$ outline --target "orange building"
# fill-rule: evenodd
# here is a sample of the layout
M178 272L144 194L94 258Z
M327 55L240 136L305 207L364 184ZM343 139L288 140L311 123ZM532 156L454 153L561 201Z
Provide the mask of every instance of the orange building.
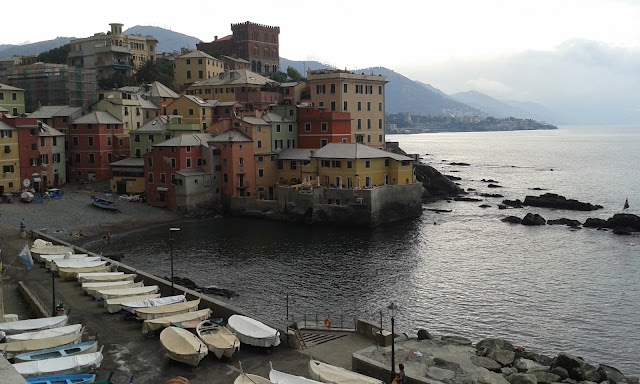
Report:
M329 143L351 143L351 117L349 112L331 112L315 108L300 107L297 114L298 124L298 148L318 149Z
M256 196L254 152L253 140L248 136L235 128L213 137L210 143L220 150L220 173L222 176L222 204L228 206L232 197L245 197Z

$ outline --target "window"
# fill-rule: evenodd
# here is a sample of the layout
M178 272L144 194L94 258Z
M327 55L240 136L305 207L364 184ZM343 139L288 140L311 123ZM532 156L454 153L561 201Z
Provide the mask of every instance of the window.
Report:
M362 128L361 119L357 119L357 129L361 129Z
M191 79L191 71L187 71L187 79Z
M305 123L305 132L310 132L311 130L311 123Z
M189 65L191 64L191 60L190 59L186 59L186 64Z
M390 161L389 159L385 159L384 162L385 167L388 167L390 165Z
M330 92L331 94L335 94L336 92L336 85L334 84L330 84Z
M148 167L151 168L153 167L153 159L152 157L148 157L147 162Z
M140 142L140 137L137 133L135 136L134 134L134 142Z
M297 164L295 160L291 160L293 161L290 161L290 169L292 170L296 170L297 168Z
M171 158L171 168L175 169L176 167L176 160L175 158Z
M380 96L381 95L383 94L383 88L382 86L378 86L378 90Z
M1 133L0 138L11 138L12 136L12 131L0 131Z
M107 146L111 146L112 144L112 138L111 136L107 136Z
M349 102L345 101L343 103L343 111L348 111L348 103Z
M383 110L382 107L383 104L380 102L378 104L378 110L381 111Z
M242 166L244 165L244 162L242 157L240 157L239 160L239 165Z
M189 153L191 152L191 146L187 146L186 148L186 152Z
M124 107L124 115L128 115L129 113L128 107Z
M281 170L283 169L283 162L282 160L278 160L277 163L277 168Z
M277 124L276 127L276 132L279 132L277 133L281 132L281 128L280 124Z
M330 104L330 110L332 111L336 111L336 103L335 101L331 101Z
M260 148L258 149L262 148L262 140L257 140L257 148Z
M7 154L11 153L11 149L9 145L5 145L4 149L4 153Z
M371 102L367 102L367 111L371 111Z
M160 173L160 182L161 184L165 184L166 182L166 177L165 173Z
M192 158L188 157L186 159L186 168L191 168L191 159Z
M344 83L346 84L343 84L343 93L348 93L348 84Z
M378 119L378 128L380 129L384 128L383 127L382 119Z
M61 161L61 154L59 153L56 153L52 154L52 159L53 163L60 163Z
M367 142L370 143L371 141L371 135L367 135Z
M45 146L45 139L44 137L40 137L40 146Z
M37 150L37 144L33 143L31 145L31 149L33 150Z
M89 136L88 139L88 144L89 146L93 146L94 144L94 138L91 136Z
M95 154L91 154L93 153L89 154L89 162L90 164L94 164L95 162Z
M73 137L73 144L74 146L78 146L79 145L79 141L78 137Z
M383 139L383 136L381 135L378 136L378 141L382 143Z
M262 178L263 176L264 178L264 169L258 169L258 177Z
M326 139L321 139L321 147L323 147L328 144L328 140Z
M17 93L12 93L12 100L15 101L17 100Z
M223 174L223 180L225 183L229 181L228 180L227 174Z
M347 161L347 168L350 168L348 169L352 168L352 161Z
M150 183L153 183L154 180L153 173L149 172L147 177L147 181Z
M276 150L281 149L283 149L283 140L276 140L275 143L275 148Z
M370 160L366 160L365 163L365 168L370 168L371 164Z
M289 124L288 127L288 132L293 132L293 124Z
M148 139L150 143L153 143L154 141L154 136L152 135L148 135Z
M53 136L52 139L52 146L57 146L57 137Z
M362 104L361 102L357 102L357 111L361 111L362 109Z
M80 154L75 154L75 163L78 164L81 162L81 158Z
M193 116L194 114L194 109L189 109L188 112L189 116Z
M198 73L198 77L199 79L203 79L204 76L203 71L199 71Z
M14 166L12 165L4 165L3 168L3 173L13 173L14 171Z
M371 129L371 119L367 119L367 129Z
M257 162L263 162L264 159L263 156L258 156L257 158Z

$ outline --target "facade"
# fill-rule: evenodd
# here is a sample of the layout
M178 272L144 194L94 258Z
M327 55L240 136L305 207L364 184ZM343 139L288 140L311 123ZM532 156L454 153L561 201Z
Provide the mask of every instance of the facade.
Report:
M331 112L321 109L305 107L300 107L297 114L298 136L299 143L298 147L302 148L315 149L321 148L329 143L350 143L352 138L351 131L351 115L347 112Z
M279 52L279 38L280 28L276 26L268 26L247 21L231 25L232 35L219 39L216 36L212 42L196 44L197 49L215 57L227 56L240 58L249 62L251 71L264 74L279 72L280 63Z
M95 70L98 80L116 74L130 75L147 62L155 60L157 40L149 36L128 35L122 34L123 24L117 23L111 23L109 33L97 33L90 37L70 40L71 50L68 56L68 65L74 67Z
M241 69L251 70L251 64L249 61L236 57L222 55L218 58L223 62L225 69L232 70L243 70Z
M174 83L176 89L185 90L193 83L205 80L217 76L224 71L224 63L220 60L202 51L194 51L182 55L174 59Z
M152 113L145 109L144 124L145 124L150 120L162 114L166 114L165 107L180 97L180 95L162 83L156 81L152 83L141 86L128 86L120 88L118 90L133 95L137 95L138 99L148 101L158 108L160 112L156 111Z
M214 102L206 100L196 96L183 94L177 99L166 107L165 115L178 115L182 116L182 122L186 124L193 124L197 125L201 128L201 132L206 132L212 124Z
M298 104L302 99L303 92L307 89L307 84L301 80L297 82L291 82L281 83L281 86L280 90L281 94L281 99L283 104L292 106Z
M18 136L16 128L6 123L4 115L0 112L0 165L2 173L0 180L0 195L7 193L12 193L22 189L19 152Z
M216 136L209 142L219 150L219 163L220 169L219 173L222 177L221 184L221 201L224 206L228 206L232 198L241 197L256 197L255 172L254 155L253 151L254 147L252 139L240 130L234 128Z
M94 111L73 121L72 126L67 135L69 142L69 156L70 160L69 179L76 181L105 181L111 178L110 164L129 156L129 138L124 132L123 123L111 114L100 111Z
M14 116L18 116L25 113L25 93L24 89L17 88L6 84L0 84L0 107L6 112Z
M199 124L186 124L182 122L182 116L178 115L163 115L154 119L140 128L130 133L130 145L131 157L139 158L150 152L155 144L160 143L182 134L193 134L201 132Z
M71 126L71 122L87 113L82 107L74 107L67 105L55 105L51 106L42 106L26 116L29 117L34 118L44 123L65 134Z
M137 158L126 158L110 164L112 177L110 183L110 190L115 192L118 194L141 194L145 192L144 161L143 157Z
M40 141L41 163L41 177L43 181L43 186L50 187L59 187L65 184L67 180L66 165L65 134L46 124L40 122Z
M125 94L120 97L112 95L97 102L92 108L92 110L105 112L112 115L123 123L124 134L126 134L141 127L143 124L145 114L143 104L144 100L138 99L136 95ZM154 110L158 112L158 108L149 102Z
M35 111L42 106L59 105L68 105L87 109L97 101L97 83L95 70L78 68L60 64L41 63L11 67L0 73L0 81L25 90L24 108L27 113Z
M351 142L364 144L379 149L385 149L385 89L386 79L382 76L355 74L347 71L334 70L307 71L307 82L309 89L310 97L314 107L322 108L330 112L349 112L352 118L351 127Z
M289 148L281 151L277 157L277 165L279 180L279 184L284 185L292 184L293 185L304 183L317 183L317 166L311 164L311 156L314 152L313 150L300 148Z

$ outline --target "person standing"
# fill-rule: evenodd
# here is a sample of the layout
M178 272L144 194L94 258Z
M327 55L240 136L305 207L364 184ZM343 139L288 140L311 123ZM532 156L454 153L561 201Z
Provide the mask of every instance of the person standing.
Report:
M399 371L397 376L396 377L395 381L399 384L407 384L407 381L405 372L405 368L403 364L401 362L399 365Z
M21 232L25 231L26 227L25 220L23 217L20 222L20 230Z

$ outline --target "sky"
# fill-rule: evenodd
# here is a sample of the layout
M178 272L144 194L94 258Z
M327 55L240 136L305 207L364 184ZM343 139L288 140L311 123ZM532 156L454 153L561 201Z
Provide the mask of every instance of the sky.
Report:
M31 0L27 17L6 17L0 27L0 44L20 44L62 37L86 37L109 30L109 22L124 23L124 29L138 25L158 26L208 41L231 34L230 24L247 21L280 27L280 56L292 60L317 61L343 69L353 70L379 66L386 67L415 80L430 84L448 94L474 89L496 98L538 102L547 105L574 96L594 101L603 83L613 91L628 91L629 84L638 85L640 73L626 66L638 64L640 53L640 0L399 0L387 2L325 0L320 2L268 3L250 0L224 5L192 0L179 1L184 17L166 1L136 0L117 6L105 6L96 11L83 0ZM592 84L595 75L601 79Z

